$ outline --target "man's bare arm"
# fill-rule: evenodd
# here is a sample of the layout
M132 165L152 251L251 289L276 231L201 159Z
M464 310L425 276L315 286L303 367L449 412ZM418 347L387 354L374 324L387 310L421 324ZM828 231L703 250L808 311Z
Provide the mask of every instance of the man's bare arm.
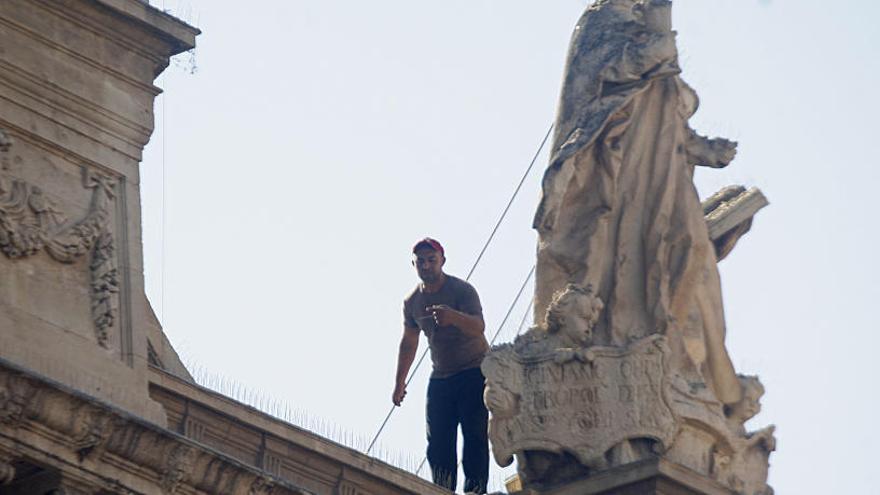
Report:
M470 315L456 310L453 319L453 324L460 329L464 333L470 336L483 335L485 328L485 324L482 316L476 315Z
M399 348L398 362L395 382L395 386L392 398L393 405L400 406L406 394L406 379L415 357L419 343L419 328L404 326L404 331Z
M471 336L475 336L483 334L485 326L482 316L478 315L472 315L455 310L445 305L435 305L426 309L434 315L436 323L440 326L447 326L451 325L458 328L467 335Z

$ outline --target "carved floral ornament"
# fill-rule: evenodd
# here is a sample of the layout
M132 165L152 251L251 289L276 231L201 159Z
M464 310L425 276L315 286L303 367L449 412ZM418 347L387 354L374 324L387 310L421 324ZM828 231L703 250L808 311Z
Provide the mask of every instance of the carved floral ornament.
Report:
M92 190L91 205L86 214L78 221L69 221L67 215L36 186L8 175L8 153L13 145L12 139L0 128L0 219L0 251L10 259L26 258L44 250L54 259L62 263L69 264L84 256L89 255L91 310L97 341L103 347L108 347L108 332L116 323L118 312L119 275L116 263L115 242L111 227L112 207L116 194L115 188L116 180L83 166L83 187Z

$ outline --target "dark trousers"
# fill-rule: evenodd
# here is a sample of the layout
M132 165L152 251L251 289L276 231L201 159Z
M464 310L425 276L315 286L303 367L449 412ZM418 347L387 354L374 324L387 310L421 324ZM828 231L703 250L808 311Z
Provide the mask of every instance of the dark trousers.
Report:
M462 465L465 476L464 491L485 494L487 488L489 465L488 432L488 412L483 401L484 378L479 368L473 368L456 374L447 378L431 379L428 386L426 410L427 437L428 441L427 459L431 468L434 483L454 491L456 487L457 467L457 430L460 423L463 437Z

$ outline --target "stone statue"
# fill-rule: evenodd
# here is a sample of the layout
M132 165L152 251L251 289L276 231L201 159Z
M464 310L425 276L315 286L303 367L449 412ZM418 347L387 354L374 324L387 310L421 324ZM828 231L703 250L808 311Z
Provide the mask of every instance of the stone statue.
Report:
M600 2L589 8L576 27L570 50L559 110L552 159L543 181L543 195L533 224L539 233L536 304L537 315L544 313L551 295L569 283L594 286L606 309L595 330L597 342L618 345L653 333L678 334L671 342L677 359L688 360L725 404L740 399L740 385L723 345L725 329L714 247L709 238L701 205L692 180L694 165L725 166L734 157L735 143L701 138L686 123L697 107L697 95L680 79L673 33L670 28L670 2L617 0Z
M551 158L543 180L543 194L533 223L539 234L535 304L536 325L514 343L495 347L482 364L487 383L486 400L491 412L490 433L497 462L506 466L517 456L521 478L536 488L653 456L662 456L714 479L741 494L758 495L770 493L766 483L767 458L774 447L772 429L750 434L742 424L759 410L760 382L737 375L724 345L725 327L717 263L751 227L753 214L767 203L759 191L738 186L724 189L701 204L693 182L694 166L725 167L734 158L736 142L702 137L687 125L698 106L697 94L680 78L669 0L599 0L582 15L572 37L560 99Z

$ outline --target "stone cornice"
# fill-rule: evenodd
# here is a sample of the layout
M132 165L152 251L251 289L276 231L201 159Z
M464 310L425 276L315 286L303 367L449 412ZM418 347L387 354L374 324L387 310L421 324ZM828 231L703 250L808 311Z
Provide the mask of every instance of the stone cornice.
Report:
M52 39L44 33L31 29L27 26L9 19L0 18L0 24L4 25L21 33L53 50L57 51L90 67L128 84L135 89L157 96L162 91L154 85L141 81L109 65L71 49L67 46ZM157 58L155 53L144 52L143 50L134 48L130 43L121 44L132 51L139 53L146 58L153 59ZM57 15L64 19L71 20L67 14L61 14L57 11L47 9L43 12L52 15Z
M138 21L161 33L174 39L175 51L172 55L193 48L195 44L195 37L202 32L197 28L189 25L177 18L150 5L147 1L137 0L94 0L119 14Z
M101 36L115 41L141 53L150 54L150 50L144 50L142 40L123 32L110 29L100 17L104 11L138 24L157 38L163 39L169 46L170 52L160 55L165 58L193 48L196 36L202 31L150 5L147 1L133 0L59 0L32 0L52 9L58 9L60 3L64 3L68 7L74 4L91 4L99 9L69 8L62 6L62 10L70 19L79 21L81 26ZM153 51L152 56L159 55Z
M129 493L199 494L234 493L285 495L309 495L307 491L257 468L247 465L211 448L125 412L70 388L0 359L0 449L6 457L25 456L50 465L68 475L116 492ZM52 445L51 454L40 450L39 445Z

